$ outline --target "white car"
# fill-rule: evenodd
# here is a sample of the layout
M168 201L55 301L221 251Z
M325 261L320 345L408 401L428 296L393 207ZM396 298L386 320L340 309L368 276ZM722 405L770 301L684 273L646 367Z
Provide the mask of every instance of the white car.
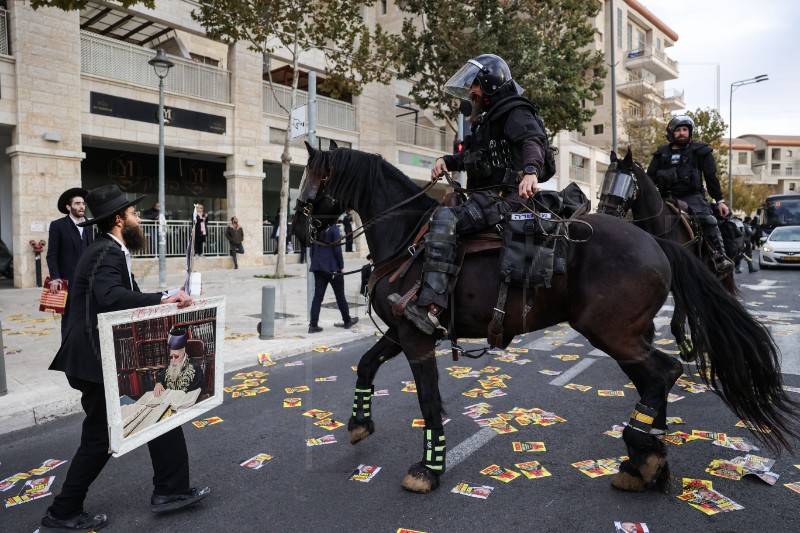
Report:
M800 226L796 225L792 226L784 226L775 228L770 235L762 245L760 255L759 264L762 269L780 266L789 266L800 267Z

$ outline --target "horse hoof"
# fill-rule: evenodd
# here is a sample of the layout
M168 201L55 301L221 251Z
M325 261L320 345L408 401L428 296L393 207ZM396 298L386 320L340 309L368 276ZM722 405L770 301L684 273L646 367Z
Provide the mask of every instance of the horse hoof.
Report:
M375 432L375 426L373 420L368 420L363 426L362 423L357 423L352 417L348 423L348 427L350 439L350 443L354 445L364 439L371 435Z
M611 483L614 488L621 490L633 492L644 492L646 485L645 481L640 477L635 476L627 472L620 471L612 478Z
M653 484L660 475L662 470L666 463L666 457L656 454L650 454L638 469L646 485Z
M439 487L440 482L440 476L429 469L420 463L416 463L410 467L408 474L404 478L401 485L406 490L417 493L426 494Z

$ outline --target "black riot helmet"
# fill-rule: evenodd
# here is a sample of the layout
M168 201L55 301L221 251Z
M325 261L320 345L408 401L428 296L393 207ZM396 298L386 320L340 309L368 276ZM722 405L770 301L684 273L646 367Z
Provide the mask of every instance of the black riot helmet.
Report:
M522 94L523 90L512 78L510 70L506 62L499 56L492 54L484 54L471 59L445 84L444 91L449 94L463 100L468 99L471 86L477 80L485 96L492 96L506 86L517 94Z
M677 127L682 126L688 127L689 131L689 140L691 143L694 128L695 126L694 122L691 117L684 115L677 115L670 120L666 128L666 139L671 143L675 142L674 132Z

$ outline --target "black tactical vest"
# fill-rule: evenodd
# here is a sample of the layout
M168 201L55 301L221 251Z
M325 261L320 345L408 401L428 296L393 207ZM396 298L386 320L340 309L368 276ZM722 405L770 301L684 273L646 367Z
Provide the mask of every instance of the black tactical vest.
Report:
M700 168L705 159L706 155L713 150L706 143L692 142L682 149L674 152L669 145L660 146L655 153L659 155L659 168L654 179L662 193L669 192L678 195L703 191L703 186Z

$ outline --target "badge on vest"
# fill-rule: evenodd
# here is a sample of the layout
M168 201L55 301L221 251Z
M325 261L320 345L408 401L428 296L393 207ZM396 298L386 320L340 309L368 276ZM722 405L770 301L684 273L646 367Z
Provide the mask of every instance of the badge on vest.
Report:
M546 219L550 219L553 215L550 213L512 213L510 216L510 220L529 220L534 218L538 216L539 218Z

